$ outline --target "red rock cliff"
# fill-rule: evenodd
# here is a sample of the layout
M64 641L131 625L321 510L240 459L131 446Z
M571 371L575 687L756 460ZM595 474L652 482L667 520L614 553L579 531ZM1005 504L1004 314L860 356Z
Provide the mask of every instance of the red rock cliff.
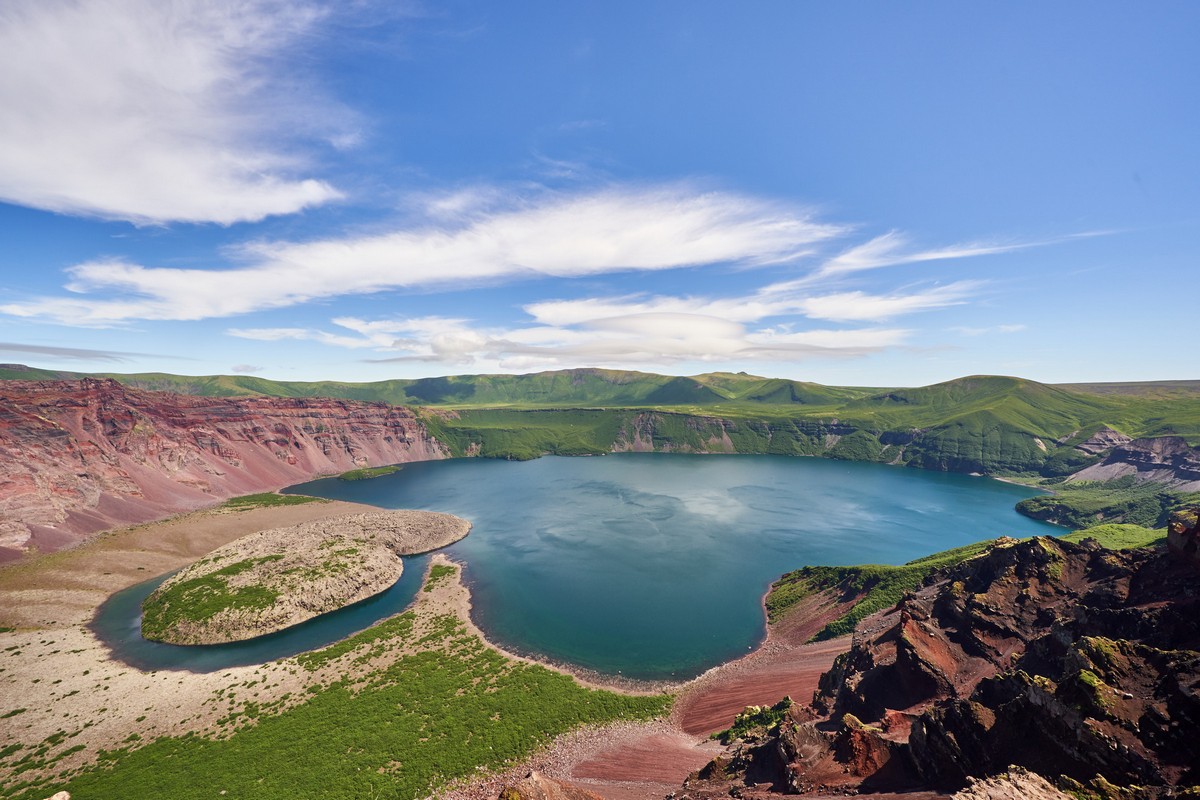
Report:
M93 532L206 506L227 497L267 490L356 467L442 458L448 455L410 410L383 404L319 398L209 398L130 389L110 380L12 381L0 383L0 560L11 560L32 546L45 552L73 544Z

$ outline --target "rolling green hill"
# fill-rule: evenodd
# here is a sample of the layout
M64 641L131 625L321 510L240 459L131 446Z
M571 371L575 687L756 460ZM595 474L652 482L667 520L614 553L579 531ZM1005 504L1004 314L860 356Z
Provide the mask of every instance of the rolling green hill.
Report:
M1066 475L1096 460L1074 447L1104 425L1134 437L1176 434L1200 443L1200 392L1191 391L1199 382L1081 385L1075 389L1005 376L972 376L918 388L837 387L737 373L715 373L686 377L601 369L571 369L523 375L467 375L357 383L276 381L252 376L181 376L164 373L98 374L137 388L207 396L333 397L420 407L427 425L455 454L528 459L545 453L580 454L630 449L811 455L902 464L947 471L1054 476ZM0 366L0 379L80 378L85 375L8 365Z

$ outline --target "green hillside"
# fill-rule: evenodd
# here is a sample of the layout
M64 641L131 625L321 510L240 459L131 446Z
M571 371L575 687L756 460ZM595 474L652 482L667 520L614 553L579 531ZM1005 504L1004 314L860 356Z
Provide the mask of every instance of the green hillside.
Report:
M214 397L259 396L294 397L331 397L405 405L425 405L457 408L536 407L582 407L605 408L683 406L710 406L730 403L752 405L836 405L876 390L822 386L818 384L729 373L715 373L689 377L668 376L630 371L591 369L562 370L522 375L466 375L356 383L329 381L304 382L278 381L251 376L187 376L164 373L79 373L45 370L15 365L0 365L0 379L77 379L85 377L111 378L135 388Z
M1104 425L1134 437L1178 434L1193 443L1200 442L1200 392L1191 391L1199 382L1082 385L1076 390L1014 377L976 375L918 388L837 387L737 373L714 373L685 377L602 369L571 369L523 375L467 375L357 383L276 381L252 376L181 376L164 373L102 374L133 387L207 396L333 397L419 407L432 432L456 454L528 459L544 454L588 454L630 449L811 455L902 464L943 471L1036 475L1051 478L1069 474L1097 460L1074 447ZM8 364L0 369L0 378L84 377Z

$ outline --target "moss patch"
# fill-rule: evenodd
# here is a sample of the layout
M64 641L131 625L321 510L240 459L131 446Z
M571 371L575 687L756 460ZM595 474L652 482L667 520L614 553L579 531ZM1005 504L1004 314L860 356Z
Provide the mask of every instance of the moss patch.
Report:
M349 481L356 481L367 480L395 473L403 468L398 465L385 466L368 468L362 468L348 471L338 476L338 480Z
M153 594L143 602L142 636L152 639L161 638L182 621L203 623L221 611L267 608L279 598L279 592L260 586L245 586L230 590L226 578L249 570L262 563L281 560L284 556L268 556L260 558L246 559L221 568L209 574L178 583L162 592Z

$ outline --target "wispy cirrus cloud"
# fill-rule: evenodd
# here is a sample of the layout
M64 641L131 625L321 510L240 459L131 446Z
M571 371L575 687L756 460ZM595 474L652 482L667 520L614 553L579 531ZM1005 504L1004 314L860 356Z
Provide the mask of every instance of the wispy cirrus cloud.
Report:
M15 204L64 213L152 224L176 221L232 223L291 213L339 198L339 191L322 180L303 176L308 166L293 147L299 133L341 148L353 142L357 133L340 120L353 116L321 99L319 91L296 80L282 61L327 14L317 2L268 0L9 0L0 10L0 199Z
M778 284L767 285L751 294L719 298L688 296L630 296L537 302L524 306L524 310L540 323L552 325L573 325L606 318L632 315L669 313L707 315L740 322L751 322L773 317L800 315L811 319L834 321L868 321L881 322L895 317L964 303L985 285L980 281L957 281L952 283L885 294L857 291L834 293L805 292L792 285L785 290Z
M42 345L34 345L10 342L0 342L0 355L14 355L20 357L32 355L57 359L85 361L120 362L136 357L154 357L163 358L168 356L144 353Z
M966 336L980 336L996 334L1008 334L1021 332L1027 330L1028 326L1024 324L1002 324L1000 325L985 327L957 327L950 329L954 332Z
M891 231L862 243L851 246L826 261L803 277L774 285L772 291L786 291L849 276L866 271L899 265L961 259L1000 254L1055 243L1059 241L968 242L937 248L915 248L907 236L898 231ZM1105 235L1101 232L1065 236L1062 241L1088 236Z
M503 201L477 194L441 205L426 223L380 234L302 242L258 242L243 246L234 255L244 266L216 270L149 267L119 259L91 261L68 269L70 296L46 297L0 305L0 313L23 318L44 318L71 325L110 326L134 320L198 320L291 306L317 299L398 289L469 286L528 277L585 277L623 271L654 271L731 262L749 266L780 263L811 253L815 245L845 234L847 227L818 221L805 211L733 193L699 191L688 186L619 186L566 194L544 191L529 197L506 196Z
M750 326L708 315L662 312L603 318L571 327L533 324L519 327L477 326L467 320L430 317L413 319L368 321L343 318L333 321L338 327L363 332L353 345L347 335L312 329L232 329L230 335L259 340L299 339L357 348L370 348L380 355L365 360L377 363L433 363L460 366L487 364L503 369L546 368L587 364L599 366L670 365L682 362L800 361L812 358L856 358L902 344L908 333L902 329L871 328L848 330L821 329L796 332L781 328Z

